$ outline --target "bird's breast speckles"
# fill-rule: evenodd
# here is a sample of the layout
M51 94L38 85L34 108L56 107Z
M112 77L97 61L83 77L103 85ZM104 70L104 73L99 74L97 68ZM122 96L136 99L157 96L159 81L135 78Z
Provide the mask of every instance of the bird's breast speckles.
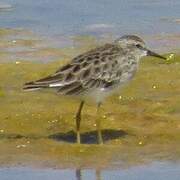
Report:
M137 70L137 64L133 64L129 63L131 64L125 64L122 68L121 76L120 81L120 83L128 82L131 78L132 79L135 74Z

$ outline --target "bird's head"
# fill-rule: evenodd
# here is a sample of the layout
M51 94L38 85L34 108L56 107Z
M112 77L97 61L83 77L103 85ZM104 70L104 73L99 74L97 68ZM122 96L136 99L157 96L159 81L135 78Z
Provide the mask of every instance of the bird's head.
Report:
M137 36L133 35L125 35L119 38L120 39L115 40L115 43L119 45L121 47L127 49L127 51L134 53L139 57L148 56L152 56L157 57L162 59L166 59L166 58L152 51L147 48L146 47L145 43L142 39Z

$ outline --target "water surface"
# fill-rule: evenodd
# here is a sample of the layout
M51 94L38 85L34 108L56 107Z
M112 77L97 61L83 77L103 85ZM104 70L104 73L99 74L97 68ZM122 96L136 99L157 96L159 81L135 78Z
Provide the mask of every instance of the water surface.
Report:
M121 0L108 1L106 0L94 1L83 0L75 1L71 0L67 1L51 0L53 1L43 0L38 1L34 0L25 1L23 0L8 0L3 3L10 4L13 8L9 11L4 11L0 12L0 27L7 28L20 28L29 30L38 34L46 39L50 40L52 46L73 45L68 40L69 36L86 35L90 35L103 37L108 35L109 36L118 37L124 34L137 34L146 38L150 46L160 49L166 50L173 49L171 46L176 47L169 36L172 35L179 35L180 30L179 15L180 4L178 0L174 0L170 1L166 0L164 1L160 0L156 1L130 0L125 1ZM175 43L180 45L179 37ZM152 41L152 36L156 36L157 36ZM168 46L169 48L164 48L164 46ZM62 41L65 37L66 41ZM161 49L157 47L162 46Z
M180 171L179 170L180 166L176 164L172 164L167 162L163 162L159 163L154 163L147 166L141 166L128 169L120 170L105 170L81 169L73 170L67 169L63 170L53 169L44 169L22 168L6 168L0 169L0 175L2 180L20 179L24 179L25 176L27 180L40 180L38 179L42 178L45 180L56 180L60 178L64 180L117 180L121 179L136 180L145 180L143 179L152 180L169 180L167 179L179 180L180 175Z
M159 0L158 1L128 0L127 1L121 0L108 1L106 0L94 1L83 0L75 1L71 0L67 1L61 0L63 1L54 0L50 1L38 0L40 1L32 0L27 1L19 0L8 0L5 2L11 4L14 8L11 12L5 13L1 13L0 20L0 25L4 27L17 28L26 28L50 35L54 34L67 33L74 33L72 34L80 33L89 29L90 32L94 28L94 34L97 30L108 29L108 27L112 30L114 30L120 34L125 33L149 33L153 34L158 33L172 33L179 32L180 28L178 24L172 22L168 23L161 21L162 18L173 19L179 18L179 12L180 4L178 0L174 0L170 1L166 0L165 1ZM105 26L101 25L105 23ZM96 26L92 26L96 24Z

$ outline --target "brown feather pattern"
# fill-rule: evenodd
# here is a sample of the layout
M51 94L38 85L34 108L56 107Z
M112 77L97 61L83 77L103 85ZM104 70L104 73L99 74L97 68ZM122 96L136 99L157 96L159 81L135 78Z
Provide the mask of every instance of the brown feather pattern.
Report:
M122 76L124 66L121 64L124 64L124 59L120 57L125 53L122 48L115 44L105 44L105 45L95 49L89 51L76 57L68 64L60 68L53 74L49 76L33 82L27 83L24 85L24 89L42 88L46 88L48 87L57 89L58 93L66 95L74 95L85 94L93 89L102 88L106 89L111 88L117 84L121 79L121 74Z

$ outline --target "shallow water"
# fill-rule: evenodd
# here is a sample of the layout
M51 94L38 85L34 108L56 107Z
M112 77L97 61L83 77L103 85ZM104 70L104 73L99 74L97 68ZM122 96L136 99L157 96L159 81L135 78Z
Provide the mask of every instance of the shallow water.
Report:
M149 33L153 34L166 33L172 33L179 32L180 28L173 20L179 18L179 12L180 4L178 0L170 0L172 1L164 0L153 1L133 0L117 0L109 2L107 0L95 1L90 1L84 0L74 1L72 0L68 1L64 1L54 0L50 1L38 0L40 1L32 0L25 1L23 0L6 0L5 2L10 4L14 8L12 12L6 13L1 13L0 21L0 25L4 27L17 28L21 27L33 30L47 34L73 33L74 34L90 31L98 32L98 30L113 31L119 32L119 34L126 32L127 33ZM163 19L172 20L172 22L168 23L161 21Z
M39 0L41 1L31 0L26 1L22 0L6 0L4 6L12 6L11 10L7 11L0 11L0 27L7 28L16 28L25 29L33 32L37 34L42 38L47 40L46 44L50 47L74 46L71 37L79 35L91 35L105 39L105 37L113 37L113 39L124 34L137 34L144 37L150 47L166 52L174 49L180 45L180 41L179 34L180 30L179 19L179 13L180 5L179 0L174 0L170 1L166 0L151 1L135 0L136 1L128 0L117 0L110 2L106 0L96 1L81 0L77 1L69 0L71 1L62 1L56 0L50 1ZM174 38L175 35L176 41Z
M71 169L43 169L25 168L27 167L21 168L4 168L0 169L0 175L2 180L23 179L26 177L26 180L40 180L38 179L42 178L45 180L56 180L60 178L60 179L67 180L117 180L121 179L136 180L145 180L143 179L152 180L169 180L167 179L179 180L180 176L180 165L166 162L160 162L162 163L157 162L159 163L154 163L147 166L140 166L127 169L115 170L105 169L101 170L85 169L75 169L77 170Z

